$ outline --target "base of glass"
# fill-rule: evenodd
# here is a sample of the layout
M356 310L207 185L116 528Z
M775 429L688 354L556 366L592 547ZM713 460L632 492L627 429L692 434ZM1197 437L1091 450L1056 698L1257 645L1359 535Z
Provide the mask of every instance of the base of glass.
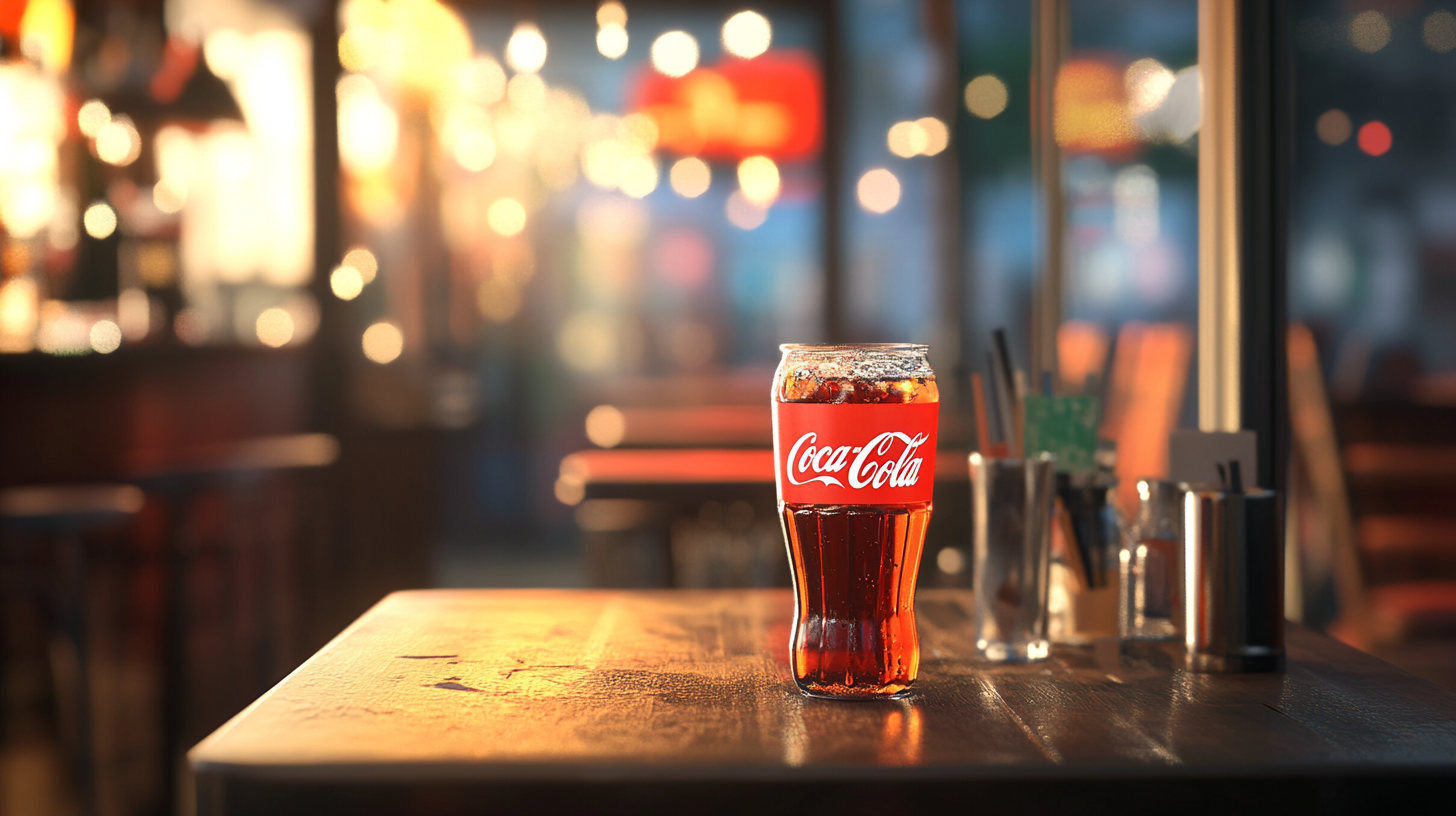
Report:
M1226 655L1191 652L1187 657L1187 669L1197 673L1235 673L1282 672L1285 668L1285 654L1283 649L1273 649L1265 647L1251 647L1242 654Z
M1017 642L977 640L976 651L983 659L994 662L1021 663L1045 660L1049 655L1049 641L1045 639Z
M909 684L873 688L867 687L854 687L838 685L821 685L807 686L801 681L796 681L800 692L807 697L847 701L895 700L909 696L912 692Z

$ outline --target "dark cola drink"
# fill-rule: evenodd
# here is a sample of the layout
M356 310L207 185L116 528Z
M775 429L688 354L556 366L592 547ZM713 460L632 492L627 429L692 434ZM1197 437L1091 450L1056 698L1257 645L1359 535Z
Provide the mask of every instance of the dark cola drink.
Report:
M930 519L939 395L925 345L883 345L853 346L785 345L773 388L776 473L779 502L794 583L796 608L790 647L793 672L800 689L808 695L841 698L880 698L904 695L918 674L919 646L914 613L914 596L925 534Z

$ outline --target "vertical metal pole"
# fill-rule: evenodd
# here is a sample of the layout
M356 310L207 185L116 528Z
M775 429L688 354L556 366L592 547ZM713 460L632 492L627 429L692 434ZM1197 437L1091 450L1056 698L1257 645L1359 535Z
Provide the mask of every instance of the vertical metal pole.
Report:
M1279 490L1285 486L1289 439L1288 381L1286 348L1287 316L1285 289L1288 249L1289 176L1293 162L1292 137L1294 118L1292 39L1293 3L1289 0L1241 0L1238 22L1238 139L1240 246L1240 412L1242 429L1256 432L1258 443L1258 485Z
M942 410L964 414L969 401L965 388L969 383L969 371L964 359L963 315L965 304L965 281L963 272L964 226L962 207L963 185L956 138L959 103L959 73L955 0L936 0L925 7L927 38L937 49L939 70L931 92L931 113L945 122L951 136L949 146L933 159L937 178L933 179L940 258L937 290L940 294L936 317L937 327L933 347L936 367L945 369L941 387Z
M1198 30L1199 61L1202 82L1201 121L1199 141L1199 429L1206 432L1239 430L1241 425L1240 340L1241 322L1239 264L1240 238L1238 214L1239 192L1238 110L1237 101L1238 52L1237 39L1238 5L1234 0L1198 0Z
M1056 79L1068 47L1069 31L1067 0L1036 0L1032 15L1033 41L1032 92L1031 109L1034 171L1040 196L1039 207L1043 256L1034 296L1035 317L1032 338L1032 383L1040 383L1043 374L1049 373L1055 378L1058 372L1056 337L1062 318L1063 271L1065 258L1065 206L1063 191L1062 157L1054 133L1054 95Z
M821 172L823 176L823 303L824 315L823 332L825 342L846 342L844 313L845 307L842 241L844 225L848 204L844 199L847 191L843 182L843 145L846 121L845 106L846 65L843 56L843 40L845 36L839 1L825 0L819 8L823 41L824 111L824 130Z

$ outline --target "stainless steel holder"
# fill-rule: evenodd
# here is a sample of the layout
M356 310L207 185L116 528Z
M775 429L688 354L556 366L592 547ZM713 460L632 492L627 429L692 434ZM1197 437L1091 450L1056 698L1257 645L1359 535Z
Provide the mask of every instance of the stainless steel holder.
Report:
M1200 672L1250 672L1283 671L1285 657L1283 631L1282 533L1277 493L1265 489L1242 492L1189 486L1184 497L1184 581L1185 637L1189 670Z

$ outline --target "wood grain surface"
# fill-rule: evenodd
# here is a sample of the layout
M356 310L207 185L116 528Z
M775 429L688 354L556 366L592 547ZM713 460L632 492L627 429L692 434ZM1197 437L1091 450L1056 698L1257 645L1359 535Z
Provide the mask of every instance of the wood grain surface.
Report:
M680 810L688 798L699 812L780 812L793 803L827 803L840 813L875 812L950 802L1079 810L1114 805L1127 812L1178 801L1182 812L1278 804L1283 812L1338 812L1373 805L1425 806L1434 801L1456 802L1456 695L1320 635L1291 625L1286 674L1201 676L1175 669L1177 650L1167 647L1122 648L1113 640L1086 647L1055 647L1048 662L1003 667L976 661L970 640L971 596L955 589L923 591L917 608L924 660L913 697L900 701L840 702L804 698L792 683L786 659L792 599L781 590L686 591L432 590L391 594L265 696L192 750L201 813L514 811L632 813Z

